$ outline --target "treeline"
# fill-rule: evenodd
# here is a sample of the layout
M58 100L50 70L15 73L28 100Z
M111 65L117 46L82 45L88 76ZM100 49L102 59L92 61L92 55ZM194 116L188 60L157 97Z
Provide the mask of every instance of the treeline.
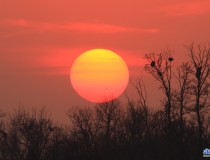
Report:
M161 105L156 110L152 110L147 101L146 87L141 79L132 84L136 90L138 97L134 101L132 96L127 95L127 102L123 103L116 99L104 103L100 103L90 108L82 106L73 108L68 111L67 115L70 121L68 126L61 126L54 124L48 113L44 110L35 110L30 112L23 109L16 110L5 122L3 111L0 115L0 146L0 160L197 160L199 160L203 158L203 149L210 147L210 133L209 128L210 120L208 112L208 108L210 104L209 92L210 64L210 45L200 45L196 46L192 44L186 47L188 60L176 68L173 64L175 60L168 51L157 54L152 53L144 56L148 61L145 70L153 76L160 84L160 88L164 95Z

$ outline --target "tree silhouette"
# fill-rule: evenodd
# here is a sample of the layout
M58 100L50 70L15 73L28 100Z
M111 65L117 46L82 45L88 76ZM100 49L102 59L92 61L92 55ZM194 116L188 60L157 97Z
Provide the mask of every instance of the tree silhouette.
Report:
M210 143L210 117L208 112L208 108L210 103L209 93L210 51L210 46L206 45L196 45L187 46L188 60L176 68L172 64L174 60L169 51L163 52L159 54L147 54L146 57L148 63L145 67L146 71L152 75L159 83L164 96L161 106L156 105L155 108L149 105L149 99L147 96L146 88L142 77L135 82L131 82L136 92L137 96L135 99L132 94L126 94L127 101L123 102L118 99L109 99L103 103L99 103L89 107L85 106L73 107L68 111L67 115L70 121L69 125L61 126L63 125L53 123L48 113L44 109L28 111L21 108L8 116L0 112L0 160L99 160L114 160L118 159L123 160L154 160L195 160L202 159L202 150L209 147Z
M78 153L79 155L79 157L85 157L88 159L92 154L96 146L96 142L98 135L99 129L99 121L98 121L93 113L93 111L87 108L74 108L74 110L70 110L68 113L68 115L72 123L72 135L77 141L78 142L83 153Z
M177 68L177 75L178 85L178 89L175 93L175 99L178 107L179 113L180 131L181 137L181 141L183 141L184 125L184 115L185 115L190 112L189 111L192 100L191 101L190 90L192 80L190 79L190 75L192 68L191 70L191 66L188 62L183 64Z
M10 145L11 159L19 159L34 160L38 160L42 159L42 157L49 142L50 136L53 131L52 128L52 123L51 119L47 116L46 111L43 109L38 112L35 110L30 113L23 109L20 109L16 111L11 119L9 131L8 132L10 140L9 141Z
M172 99L171 85L172 77L172 68L171 63L172 63L174 59L170 55L169 51L168 51L157 54L153 54L155 53L147 54L145 56L146 60L150 63L148 64L146 64L145 67L146 71L152 75L156 80L160 82L160 88L163 89L165 95L167 99L165 104L165 113L166 113L169 126L170 126L171 122L171 117Z
M190 56L190 61L192 65L192 70L191 74L193 75L192 80L192 84L191 89L193 97L194 95L195 101L195 112L197 117L197 121L199 132L200 145L202 149L207 144L203 144L207 141L205 140L204 139L204 130L203 126L204 116L203 111L207 109L207 106L208 108L210 104L209 97L209 92L210 86L209 82L210 74L210 46L208 45L198 45L196 48L194 44L192 44L187 47L189 58Z

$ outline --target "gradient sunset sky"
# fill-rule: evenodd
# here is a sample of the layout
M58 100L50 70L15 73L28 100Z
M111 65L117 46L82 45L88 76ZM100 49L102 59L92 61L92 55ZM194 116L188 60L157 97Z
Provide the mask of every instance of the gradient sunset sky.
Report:
M103 48L112 50L118 53L125 61L128 65L131 77L134 79L143 73L144 77L149 85L147 87L149 96L148 100L154 104L160 100L158 98L154 100L150 97L158 96L160 92L154 80L143 71L143 67L145 62L143 58L145 53L154 52L159 52L169 47L175 60L175 65L187 58L183 45L189 44L192 42L202 43L209 42L210 38L210 0L173 0L169 1L165 0L88 0L53 0L49 1L45 0L0 0L0 108L7 112L14 110L20 103L27 107L43 107L45 104L56 120L60 121L64 120L65 112L72 106L76 105L91 104L78 96L73 90L69 78L69 74L71 66L76 57L86 50L97 48Z

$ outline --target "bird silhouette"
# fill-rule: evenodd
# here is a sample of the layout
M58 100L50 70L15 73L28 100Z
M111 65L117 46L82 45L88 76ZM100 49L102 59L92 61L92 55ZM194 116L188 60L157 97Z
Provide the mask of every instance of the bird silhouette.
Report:
M159 76L162 77L162 72L158 70L159 71L157 71Z
M171 63L174 59L173 57L169 57L168 59Z
M155 61L152 61L151 63L151 67L155 67Z
M197 67L196 70L196 78L199 79L200 79L202 67Z

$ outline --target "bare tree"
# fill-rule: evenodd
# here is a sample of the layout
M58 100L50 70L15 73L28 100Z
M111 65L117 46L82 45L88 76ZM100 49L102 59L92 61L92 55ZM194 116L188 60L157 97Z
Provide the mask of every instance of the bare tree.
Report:
M36 110L30 113L23 109L18 109L20 110L16 111L11 119L9 132L11 141L10 139L10 147L11 151L15 154L12 156L17 158L16 159L38 160L42 159L43 155L48 144L50 139L50 136L54 129L50 117L47 115L45 110L43 109L37 112Z
M131 82L135 89L137 93L138 97L137 101L137 105L138 106L134 107L135 105L136 104L131 101L130 101L129 97L127 97L128 101L128 106L129 108L127 109L131 109L130 111L135 110L135 108L138 113L141 110L143 110L143 114L142 116L144 119L146 130L146 132L148 136L150 135L149 126L149 110L147 102L147 94L144 82L143 83L142 77L135 82L136 83L132 82ZM129 110L128 111L129 114Z
M159 54L150 53L152 54L146 54L145 57L148 60L149 64L146 64L145 68L147 72L149 72L156 80L160 82L160 86L163 90L166 97L167 98L165 106L165 112L167 116L168 123L170 124L171 122L171 117L172 99L172 90L171 86L172 80L172 67L171 63L172 63L174 59L170 55L169 51L164 52Z
M97 122L94 114L92 110L88 108L84 108L78 107L68 111L68 115L72 123L72 131L74 136L82 142L85 146L84 146L86 150L91 150L92 144L94 144L96 138L99 131L99 122Z
M100 103L96 105L96 114L97 118L100 123L100 126L102 134L106 135L105 136L106 143L109 144L111 139L112 138L116 135L117 131L117 126L118 128L120 121L121 123L122 111L120 101L115 99L111 99L111 101L107 101L103 103Z
M74 155L75 157L77 147L74 146L74 142L72 142L72 138L70 132L69 133L69 128L70 127L57 125L53 127L53 131L51 136L49 144L46 150L46 153L43 159L52 160L61 160L70 159L74 159Z
M193 75L192 84L192 95L194 95L195 99L195 112L197 116L197 124L198 124L200 143L202 147L203 145L204 132L203 128L204 112L210 104L209 101L209 93L210 85L209 81L210 75L210 46L208 45L198 45L196 48L194 44L192 44L186 47L193 67L192 70L191 74Z
M183 63L182 65L177 68L177 73L178 87L178 91L176 93L176 102L178 103L179 113L179 117L180 127L181 135L183 135L184 124L184 120L183 116L187 113L188 113L190 107L190 103L192 102L190 94L189 95L191 83L190 75L192 68L191 70L191 65L188 63ZM184 137L182 136L181 136L182 138Z

